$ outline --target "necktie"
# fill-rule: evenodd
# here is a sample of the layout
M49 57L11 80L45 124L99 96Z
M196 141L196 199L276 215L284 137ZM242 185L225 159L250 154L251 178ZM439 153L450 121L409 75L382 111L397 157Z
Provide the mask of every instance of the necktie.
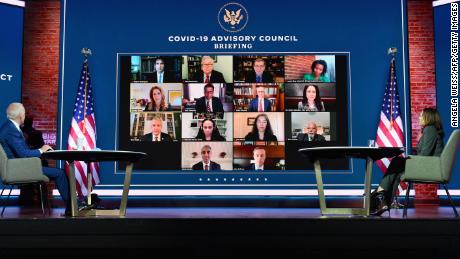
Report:
M207 112L213 112L211 110L210 101L207 101Z
M158 137L156 135L155 139L156 143L158 141Z
M206 75L205 83L209 83L210 82L209 77L209 75Z
M159 80L158 81L159 83L163 83L163 77L161 72L159 75Z
M259 98L259 102L258 100L259 104L258 111L261 112L263 112L263 109L262 102Z
M261 76L257 75L256 78L256 82L258 83L262 83L262 79Z
M205 165L205 171L208 171L209 170L209 166L207 165Z

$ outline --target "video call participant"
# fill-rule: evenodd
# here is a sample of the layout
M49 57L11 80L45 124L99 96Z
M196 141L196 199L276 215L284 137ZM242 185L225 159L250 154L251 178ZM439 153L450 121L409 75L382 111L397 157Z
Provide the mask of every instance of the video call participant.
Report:
M146 141L151 142L151 141L158 142L168 142L172 141L172 139L169 134L165 133L162 132L162 129L163 123L162 119L158 117L154 117L151 122L151 126L152 132L144 135L141 139L142 141Z
M221 170L221 168L219 164L215 162L211 161L212 153L211 146L207 145L206 145L201 148L201 151L202 161L199 162L193 165L192 168L194 170L199 170L210 171Z
M245 141L277 141L277 137L273 134L272 128L268 117L266 114L260 114L255 118L255 122L253 125L251 132L248 133L245 137Z
M225 141L225 137L221 136L219 131L214 120L207 118L202 121L201 126L196 137L196 139L202 140L205 141Z
M248 110L250 112L264 112L271 111L271 104L269 100L265 98L265 88L262 86L257 86L256 89L257 98L252 99L250 102Z
M323 60L316 60L312 63L311 67L311 71L313 72L304 75L304 80L310 81L321 82L330 82L330 79L326 76L325 75L327 72L327 63Z
M165 71L164 68L164 60L160 58L157 58L155 61L155 72L153 75L153 82L156 83L170 83L177 82L176 78L173 72L171 71Z
M303 99L298 104L298 109L302 111L325 111L324 104L321 100L319 89L317 85L305 85L303 92Z
M213 70L214 60L209 56L203 56L201 60L201 66L202 70L195 73L192 80L201 83L225 83L224 75L220 72Z
M11 103L7 109L7 116L8 120L0 127L0 143L9 159L33 157L40 157L42 153L46 152L53 149L48 145L44 145L37 149L30 149L26 143L22 132L20 129L20 125L24 124L25 116L25 107L20 103ZM65 213L66 216L70 216L71 212L70 205L70 196L69 183L66 175L62 169L46 167L43 167L43 174L55 181L60 194L66 206Z
M308 142L324 142L326 141L324 137L324 136L317 134L317 127L316 123L312 122L308 122L305 128L304 129L303 133L298 134L297 139L298 140Z
M247 73L245 77L245 82L252 83L274 83L273 78L271 74L267 71L265 71L266 67L265 60L261 58L257 58L254 62L253 68L254 70Z
M158 86L153 86L150 91L149 94L150 99L149 103L145 107L144 111L169 111L172 109L171 108L168 103L168 105L166 105L165 98L165 96L162 88Z
M209 113L224 112L223 105L220 99L216 97L212 96L214 95L214 85L209 83L204 86L204 96L199 98L196 102L195 108L197 113Z
M264 148L260 147L256 147L253 151L253 155L254 163L251 163L247 168L246 166L245 170L253 170L257 171L264 170L272 170L273 168L268 167L270 166L265 166L266 155L266 151Z

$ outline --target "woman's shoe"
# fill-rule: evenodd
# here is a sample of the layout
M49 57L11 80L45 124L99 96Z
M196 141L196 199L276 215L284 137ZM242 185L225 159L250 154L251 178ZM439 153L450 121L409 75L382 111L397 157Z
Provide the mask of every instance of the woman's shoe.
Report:
M390 214L390 207L387 205L385 205L375 211L371 212L370 215L375 216L381 216L384 212L388 211L390 216L391 212Z
M386 201L385 194L384 192L378 192L375 196L374 200L374 204L376 205L375 209L370 212L370 215L376 216L380 216L381 215L386 211L388 211L390 215L390 205L389 207Z

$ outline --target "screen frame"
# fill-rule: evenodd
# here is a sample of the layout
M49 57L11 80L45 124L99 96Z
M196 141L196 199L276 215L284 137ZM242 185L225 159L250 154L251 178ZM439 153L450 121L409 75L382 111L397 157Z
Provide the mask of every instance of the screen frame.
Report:
M351 146L353 145L352 132L352 116L351 112L352 103L351 94L352 90L351 79L351 52L344 52L332 51L330 52L203 52L198 54L202 56L208 55L213 56L221 55L230 56L237 55L241 56L248 55L267 55L274 56L278 55L282 56L299 55L311 56L318 55L331 55L335 56L339 55L346 56L346 73L347 97L348 132L349 132L347 141ZM196 55L199 53L181 52L144 52L140 53L136 52L121 52L116 54L117 65L116 78L116 98L115 102L116 106L116 131L114 136L115 150L118 150L119 146L119 128L120 84L120 58L123 56L181 56ZM163 171L159 170L152 170L150 172L143 170L133 170L133 174L145 175L148 174L154 175L165 174L169 175L173 174L180 175L189 174L204 175L215 175L222 176L223 174L228 175L243 175L247 176L250 174L254 175L254 173L249 173L239 170L234 170L222 172L207 173L205 172L198 172L179 170L176 171L168 170ZM287 172L279 170L281 171L270 171L264 172L264 175L291 175L296 174L300 175L309 174L314 174L314 170L290 170ZM323 170L325 175L332 174L332 175L343 174L348 175L354 173L355 166L353 160L353 159L349 159L349 169L345 170ZM120 169L118 162L114 162L114 174L124 175L124 170ZM145 186L159 186L146 184ZM260 186L260 184L254 184L254 186ZM227 186L226 184L221 186Z

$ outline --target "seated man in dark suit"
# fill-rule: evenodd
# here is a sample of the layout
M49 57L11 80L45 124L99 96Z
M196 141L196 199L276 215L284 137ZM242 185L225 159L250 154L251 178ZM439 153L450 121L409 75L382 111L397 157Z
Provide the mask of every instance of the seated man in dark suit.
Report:
M26 142L20 127L24 122L25 118L25 107L20 103L11 103L7 109L7 116L8 120L0 127L0 143L9 159L33 157L40 157L42 153L43 153L53 149L48 145L44 145L37 149L30 149ZM60 194L66 206L65 214L70 216L70 198L69 183L66 175L62 169L46 167L43 167L43 174L55 181Z
M213 70L214 61L211 57L207 56L203 56L201 60L201 62L202 70L196 72L192 79L194 81L201 83L225 83L224 75L220 72Z
M195 108L197 113L211 113L224 112L223 105L220 99L216 97L213 97L214 91L214 87L213 85L209 83L204 86L204 96L199 98L196 102Z
M245 77L245 82L250 83L274 83L273 78L271 74L267 71L265 71L266 65L264 59L260 58L257 58L254 62L253 66L254 70L247 73Z
M247 168L246 166L245 170L253 170L257 171L264 170L271 170L275 169L265 165L266 155L266 151L264 148L260 147L256 147L255 149L254 147L253 153L254 163L251 163Z
M324 136L317 134L317 127L316 123L310 121L304 129L304 133L302 133L298 134L297 139L297 140L309 142L322 142L326 141Z
M212 146L206 145L201 148L201 151L202 161L199 162L193 165L192 168L194 170L199 170L210 171L221 170L221 168L219 164L215 162L211 161L212 152L211 147Z
M154 117L152 120L151 125L152 132L144 135L141 139L141 141L147 141L152 142L150 141L158 142L162 141L167 142L173 141L170 135L162 132L162 127L163 123L162 119L158 117Z
M257 86L256 90L257 96L257 98L252 99L250 102L248 110L250 112L264 112L271 111L271 104L269 100L265 98L265 88L262 86Z

